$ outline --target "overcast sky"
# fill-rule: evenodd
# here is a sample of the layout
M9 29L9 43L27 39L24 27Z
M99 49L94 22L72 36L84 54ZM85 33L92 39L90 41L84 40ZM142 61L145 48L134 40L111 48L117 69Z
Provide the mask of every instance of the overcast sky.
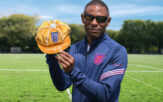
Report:
M85 6L90 0L0 0L0 17L7 16L8 16L12 14L24 14L32 16L36 15L40 17L40 23L46 20L52 20L57 19L65 22L68 23L82 24L80 16ZM112 18L111 24L108 28L108 29L119 30L122 26L124 20L128 19L132 20L134 19L149 20L149 19L153 21L163 21L163 0L103 0L108 6L110 10L110 14Z

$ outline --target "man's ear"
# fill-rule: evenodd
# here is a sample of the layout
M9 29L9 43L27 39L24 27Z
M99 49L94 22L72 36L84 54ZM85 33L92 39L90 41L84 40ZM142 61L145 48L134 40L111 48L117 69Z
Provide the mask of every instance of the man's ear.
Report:
M109 26L111 21L111 17L108 18L107 26Z
M81 14L81 18L83 25L84 23L84 16L85 15Z

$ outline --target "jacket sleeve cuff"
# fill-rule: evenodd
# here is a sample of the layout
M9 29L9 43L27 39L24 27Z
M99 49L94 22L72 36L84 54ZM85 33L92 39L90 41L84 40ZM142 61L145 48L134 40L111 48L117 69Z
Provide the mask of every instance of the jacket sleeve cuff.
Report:
M80 68L74 67L74 69L68 73L70 77L73 82L77 82L78 84L82 82L83 82L86 77L87 76L78 69Z
M75 67L68 73L73 81L73 78L74 80L77 75L75 74L79 73L79 69Z

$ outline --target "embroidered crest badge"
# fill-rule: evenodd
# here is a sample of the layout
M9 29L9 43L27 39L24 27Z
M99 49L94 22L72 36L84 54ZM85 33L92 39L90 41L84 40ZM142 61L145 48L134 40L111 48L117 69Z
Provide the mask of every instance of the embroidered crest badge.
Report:
M58 32L51 32L51 37L53 42L56 43L58 40Z
M103 54L96 53L95 57L94 58L94 63L97 65L101 64L103 62L104 58L105 55Z

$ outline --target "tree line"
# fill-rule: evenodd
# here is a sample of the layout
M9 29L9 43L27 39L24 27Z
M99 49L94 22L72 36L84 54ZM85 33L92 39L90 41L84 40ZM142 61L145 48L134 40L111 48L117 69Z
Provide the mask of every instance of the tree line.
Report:
M154 21L149 20L143 21L145 20L125 20L123 24L121 29L119 31L111 30L106 30L110 37L117 41L119 43L125 46L129 54L130 53L157 53L162 54L163 46L163 21L154 22ZM21 14L16 14L9 16L0 18L0 52L10 52L10 48L13 47L21 47L23 53L40 53L40 50L39 50L35 41L35 34L39 26L35 25L39 20L37 17L29 16ZM71 38L72 44L84 38L86 34L85 30L83 25L73 24L68 24L71 28L71 32L70 36Z

